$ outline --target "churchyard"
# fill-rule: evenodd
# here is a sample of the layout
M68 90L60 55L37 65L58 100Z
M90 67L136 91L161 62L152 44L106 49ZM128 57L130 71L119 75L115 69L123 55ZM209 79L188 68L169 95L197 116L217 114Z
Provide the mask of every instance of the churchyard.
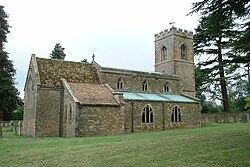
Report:
M250 166L250 144L250 123L237 123L221 124L211 123L199 128L171 130L154 132L145 132L122 135L95 137L69 138L49 137L37 138L15 135L15 130L11 132L10 127L3 127L3 135L0 139L0 166L16 166L20 167L25 166L87 166L89 167L94 166Z

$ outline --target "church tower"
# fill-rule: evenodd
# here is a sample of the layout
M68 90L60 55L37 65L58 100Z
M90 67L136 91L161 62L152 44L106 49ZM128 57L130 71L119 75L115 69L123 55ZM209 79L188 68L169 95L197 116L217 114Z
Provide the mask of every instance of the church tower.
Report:
M178 29L178 31L176 27L171 27L170 30L166 30L159 33L160 34L155 34L155 71L165 73L171 75L178 75L182 77L182 81L183 93L190 96L195 96L195 82L194 63L193 40L193 33L186 30Z

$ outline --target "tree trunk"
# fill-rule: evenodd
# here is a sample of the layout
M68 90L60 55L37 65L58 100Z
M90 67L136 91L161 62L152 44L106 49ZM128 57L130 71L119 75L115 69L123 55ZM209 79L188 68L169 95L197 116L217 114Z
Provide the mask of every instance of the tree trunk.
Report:
M218 41L218 54L219 68L220 82L222 97L224 112L230 112L229 104L228 99L227 88L225 79L224 68L224 64L222 59L221 42L221 37Z
M250 63L247 64L248 72L248 95L250 95Z

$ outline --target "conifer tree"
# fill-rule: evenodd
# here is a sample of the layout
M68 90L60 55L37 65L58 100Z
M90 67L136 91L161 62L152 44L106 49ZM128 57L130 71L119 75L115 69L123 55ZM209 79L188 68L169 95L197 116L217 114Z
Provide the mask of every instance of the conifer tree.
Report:
M53 50L52 51L51 55L50 53L51 56L50 57L51 59L55 59L64 60L64 59L66 55L64 52L64 48L59 44L61 43L56 43L56 44Z
M8 54L4 50L4 42L7 42L7 33L9 33L9 27L8 23L6 19L9 16L4 12L4 7L0 5L0 120L2 119L6 119L6 120L10 119L12 111L14 111L17 107L20 101L20 99L18 96L18 91L15 87L14 77L15 75L15 69L13 68L13 64L11 60L9 60Z
M239 27L242 26L234 21L241 18L246 17L249 4L249 0L204 0L199 2L193 3L193 7L190 14L195 13L199 13L201 16L198 27L196 29L196 33L194 36L194 44L195 54L200 56L209 55L210 58L199 64L203 67L202 70L206 72L208 80L206 81L211 84L220 86L219 88L221 92L224 111L228 112L230 111L228 99L227 84L227 76L234 73L237 66L233 63L245 63L247 59L243 58L242 56L237 54L234 49L234 42L241 38L244 31ZM241 60L237 62L236 60ZM217 88L219 86L214 86Z

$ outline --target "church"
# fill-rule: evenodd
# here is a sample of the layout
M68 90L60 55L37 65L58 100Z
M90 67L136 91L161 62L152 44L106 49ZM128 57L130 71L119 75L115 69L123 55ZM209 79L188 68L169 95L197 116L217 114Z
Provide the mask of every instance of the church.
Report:
M91 63L85 62L77 62L40 58L32 54L25 84L23 130L23 135L36 137L45 136L72 137L99 136L107 135L124 134L136 132L151 131L161 131L179 128L191 128L200 126L201 118L201 109L199 99L195 98L195 81L193 43L193 32L172 27L155 35L155 71L140 71L125 69L103 67L96 62L94 55Z

